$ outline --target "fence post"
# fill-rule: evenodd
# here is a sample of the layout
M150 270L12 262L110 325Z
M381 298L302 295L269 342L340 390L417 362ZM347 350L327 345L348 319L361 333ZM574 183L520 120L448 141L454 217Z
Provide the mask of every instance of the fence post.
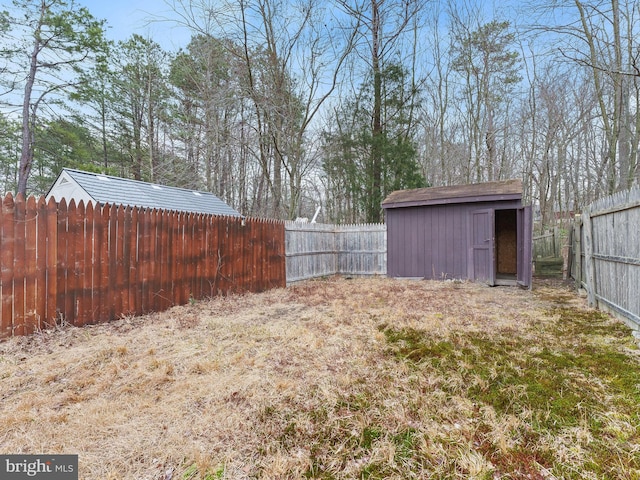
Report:
M574 257L575 275L575 286L576 290L580 290L582 287L582 274L583 276L582 267L582 242L581 233L582 219L580 214L576 214L574 219L572 245Z
M584 212L583 225L585 236L584 244L585 258L585 280L589 305L593 307L597 307L597 303L596 299L597 289L595 271L595 266L593 256L593 234L591 218L589 212Z

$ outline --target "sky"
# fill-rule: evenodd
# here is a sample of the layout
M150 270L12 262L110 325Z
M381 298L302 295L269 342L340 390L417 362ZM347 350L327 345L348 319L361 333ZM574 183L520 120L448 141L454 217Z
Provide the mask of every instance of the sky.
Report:
M186 47L192 34L186 29L177 27L175 23L160 20L171 15L171 8L162 0L76 0L79 5L85 6L95 18L106 20L107 38L114 41L126 40L136 33L157 42L164 49L170 51L176 51L181 47Z
M75 0L77 4L85 6L95 18L107 20L107 38L114 40L126 40L136 33L156 41L165 51L176 51L187 46L191 38L191 32L185 28L178 27L176 23L165 20L175 15L169 5L173 0ZM519 1L505 0L487 0L478 2L490 18L494 15L510 17L514 15L513 4L518 5Z

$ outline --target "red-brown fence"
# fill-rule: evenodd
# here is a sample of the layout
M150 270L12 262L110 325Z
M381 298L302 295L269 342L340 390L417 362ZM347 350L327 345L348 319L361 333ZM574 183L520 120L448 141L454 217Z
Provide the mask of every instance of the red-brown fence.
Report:
M109 205L94 208L92 204L57 202L9 194L3 199L0 211L0 289L2 301L0 312L0 338L28 334L63 321L76 326L113 320L124 315L137 315L232 291L262 291L269 288L286 286L284 243L284 223L277 221L144 209Z

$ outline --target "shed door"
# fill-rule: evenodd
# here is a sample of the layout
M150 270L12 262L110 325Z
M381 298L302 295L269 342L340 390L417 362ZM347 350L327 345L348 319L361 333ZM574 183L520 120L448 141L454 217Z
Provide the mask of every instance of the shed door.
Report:
M470 234L469 243L469 276L470 280L487 282L490 285L495 285L495 211L492 209L484 209L471 212L469 218L469 230Z
M517 283L525 287L532 287L532 206L526 206L517 209L517 242L518 246L517 257Z

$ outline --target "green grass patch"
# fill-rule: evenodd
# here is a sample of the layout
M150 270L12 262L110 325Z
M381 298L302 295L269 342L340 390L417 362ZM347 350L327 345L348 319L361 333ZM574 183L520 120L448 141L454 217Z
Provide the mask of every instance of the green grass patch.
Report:
M202 472L200 467L195 463L187 467L184 471L182 475L182 480L218 480L224 478L225 469L222 467L214 469L206 469Z
M629 329L599 312L561 309L552 313L559 319L523 336L504 335L500 333L457 332L449 338L434 339L426 332L411 328L396 329L381 325L388 345L388 354L418 370L426 370L442 378L459 378L456 382L443 382L440 388L453 398L469 400L481 410L489 406L503 419L510 415L528 420L513 433L515 446L507 450L499 449L481 429L477 431L476 447L494 464L496 472L528 476L543 467L564 478L580 478L588 472L601 478L618 478L620 462L637 472L640 468L640 457L634 449L640 437L640 370L637 358L629 355L623 347L633 348ZM579 468L566 466L550 444L550 439L575 431L589 440L575 449L583 460ZM410 455L411 449L404 449Z
M359 446L365 450L370 450L376 440L380 439L383 435L383 430L377 427L368 426L363 429Z
M396 449L396 454L394 459L398 463L416 456L417 452L416 444L419 434L414 428L410 428L392 436Z

